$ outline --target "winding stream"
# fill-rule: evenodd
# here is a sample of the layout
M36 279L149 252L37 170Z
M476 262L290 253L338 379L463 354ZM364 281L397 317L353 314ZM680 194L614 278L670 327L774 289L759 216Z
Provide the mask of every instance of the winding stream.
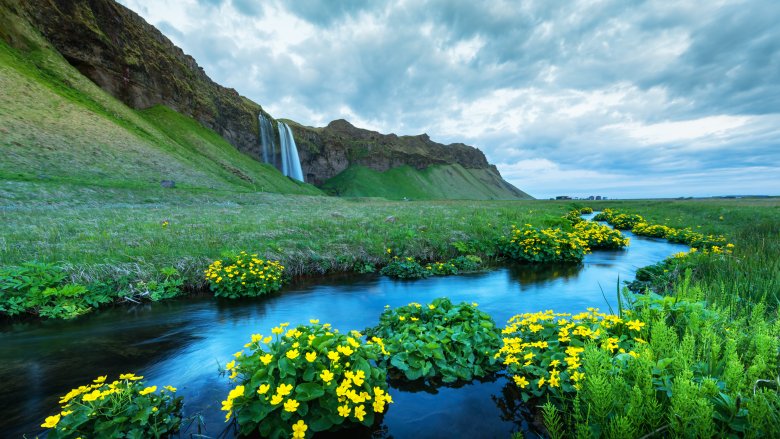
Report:
M550 309L575 313L591 306L616 310L616 289L618 281L631 280L636 269L657 262L688 247L656 239L637 237L626 231L632 242L628 250L595 252L586 256L581 266L510 267L484 273L399 282L376 275L326 277L293 285L271 297L247 301L219 302L209 298L165 302L131 308L118 306L74 321L31 322L0 327L0 429L3 437L35 436L44 417L56 411L58 398L69 390L107 373L111 380L120 373L133 372L144 376L149 385L174 385L185 399L185 414L202 413L208 435L215 438L226 428L220 405L230 387L227 378L219 375L217 364L225 362L248 341L251 333L269 334L272 327L287 320L293 326L317 318L343 331L375 325L386 304L395 307L414 301L424 303L445 295L456 301L476 302L502 327L513 314ZM507 380L502 377L493 382L469 384L459 388L439 388L437 394L389 389L394 401L384 419L387 434L396 438L451 437L506 437L518 428L519 419L502 419L502 412L492 396L499 399Z

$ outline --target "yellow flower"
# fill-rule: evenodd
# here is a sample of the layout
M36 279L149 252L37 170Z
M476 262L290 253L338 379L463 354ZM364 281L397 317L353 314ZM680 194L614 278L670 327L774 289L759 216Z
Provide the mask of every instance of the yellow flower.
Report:
M132 373L128 373L126 374L121 374L119 378L122 380L129 380L134 381L138 380L143 379L143 376L137 376Z
M388 254L392 253L392 249L391 248L387 248L386 251Z
M300 439L305 438L305 432L307 431L308 427L304 422L303 420L299 420L297 423L292 426L293 432L293 438L296 439Z
M275 334L281 334L285 331L284 330L281 326L277 327L272 328L272 333Z
M103 393L99 390L95 390L92 392L84 395L82 399L85 402L89 402L94 401L101 397Z
M227 370L231 370L235 368L235 364L236 364L235 360L231 360L230 362L226 363L225 367Z
M339 361L340 356L339 355L338 353L334 352L328 352L328 354L327 355L330 360L335 362Z
M47 417L41 427L48 428L52 428L56 426L60 420L61 416L61 415L57 414L59 415L55 415Z
M290 384L280 384L277 389L277 394L283 396L290 394L293 388L294 387Z
M329 371L330 370L324 369L320 375L320 376L325 383L329 384L332 379L333 381L334 375L334 374Z
M99 383L97 384L104 383L107 377L105 374L104 376L100 376L94 380L94 383Z
M537 386L540 390L542 386L543 386L545 382L545 378L543 377L541 377L538 381Z
M284 406L284 410L290 412L294 412L298 409L299 405L299 404L296 400L292 399L288 399L285 403Z
M575 371L571 376L571 380L577 382L581 380L585 377L585 374L579 371Z
M164 388L172 393L177 391L177 388L176 388L172 386L168 385L164 387Z
M366 413L364 405L360 405L356 406L354 410L354 415L358 420L362 422Z
M268 384L261 384L258 389L257 392L257 393L262 395L263 394L267 393L270 388L270 385Z
M292 359L294 359L298 357L299 355L299 351L296 349L292 349L286 353L287 358Z
M631 320L633 321L629 321L626 325L627 326L631 329L636 331L640 331L643 326L644 328L645 324L645 323L638 320Z
M149 386L151 387L147 387L140 391L139 392L140 395L146 395L154 392L157 390L157 386Z
M262 356L260 356L260 358L261 362L265 365L267 365L272 361L273 357L273 355L271 354L266 354Z
M272 405L276 405L280 404L283 400L284 398L282 395L276 394L271 398L271 403Z
M311 363L312 362L313 362L316 360L317 356L316 352L307 352L305 355L306 360Z
M353 381L356 386L362 386L363 383L365 378L365 373L363 370L359 370L351 376L352 381Z
M525 388L529 383L527 379L525 377L519 376L514 376L513 379L516 385L521 388Z
M73 413L73 411L71 410L61 411L61 416L65 417Z
M354 353L354 350L348 346L338 346L337 349L339 352L348 357Z
M347 404L346 404L342 406L338 406L338 412L340 416L344 417L348 417L350 414L351 410Z
M319 322L319 320L317 319L311 319L309 320L311 324L318 324Z

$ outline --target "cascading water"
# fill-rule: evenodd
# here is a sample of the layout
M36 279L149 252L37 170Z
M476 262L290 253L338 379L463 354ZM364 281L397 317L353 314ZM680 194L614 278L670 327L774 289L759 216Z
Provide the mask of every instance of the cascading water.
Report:
M259 114L260 135L260 145L262 152L263 162L271 164L281 171L284 175L300 181L304 181L303 175L297 148L291 128L286 124L282 122L277 122L278 126L279 148L277 149L273 133L273 126L271 120L261 113Z
M278 122L281 151L282 165L282 172L283 174L300 181L303 181L302 169L300 164L300 160L298 155L297 148L292 131L289 126L282 122Z
M260 131L260 144L262 151L263 162L271 164L278 168L276 157L277 156L275 143L273 136L273 127L270 120L260 113L259 117Z

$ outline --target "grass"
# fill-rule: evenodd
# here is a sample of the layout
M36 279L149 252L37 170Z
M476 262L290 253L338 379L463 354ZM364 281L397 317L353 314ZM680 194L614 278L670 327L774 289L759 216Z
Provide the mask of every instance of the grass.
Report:
M223 251L252 250L268 258L281 260L292 274L350 270L362 264L375 264L387 259L387 247L396 254L428 260L457 256L456 244L483 254L492 241L515 224L531 221L537 224L557 224L567 208L563 203L515 202L466 202L450 201L398 202L376 199L346 199L216 190L100 187L49 182L0 181L0 265L14 265L33 260L71 265L77 271L100 277L111 271L149 273L163 266L173 265L185 272L202 271L209 259L218 258ZM171 223L165 229L161 225L165 219Z
M531 197L508 185L487 169L467 169L458 164L433 166L420 170L407 166L396 167L382 173L362 166L353 166L327 181L322 187L326 192L345 197L380 197L397 200L405 198L415 200L448 199L514 200Z

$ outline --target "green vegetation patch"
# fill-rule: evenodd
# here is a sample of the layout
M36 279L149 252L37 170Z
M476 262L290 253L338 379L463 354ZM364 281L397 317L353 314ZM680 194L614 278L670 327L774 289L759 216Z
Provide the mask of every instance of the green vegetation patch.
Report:
M454 305L448 298L440 298L425 306L415 303L393 309L386 309L380 317L379 324L366 330L366 336L383 339L385 349L379 360L380 365L390 368L390 375L408 380L423 380L426 384L449 383L483 377L498 370L501 366L493 355L500 345L499 331L489 315L477 309L477 304L462 303Z
M502 200L510 200L527 199L531 197L504 182L498 175L487 169L467 169L458 164L433 166L420 170L407 166L401 166L382 172L376 171L363 166L352 166L323 184L322 189L328 193L344 197L380 197L393 200L409 199L414 200L443 199Z

